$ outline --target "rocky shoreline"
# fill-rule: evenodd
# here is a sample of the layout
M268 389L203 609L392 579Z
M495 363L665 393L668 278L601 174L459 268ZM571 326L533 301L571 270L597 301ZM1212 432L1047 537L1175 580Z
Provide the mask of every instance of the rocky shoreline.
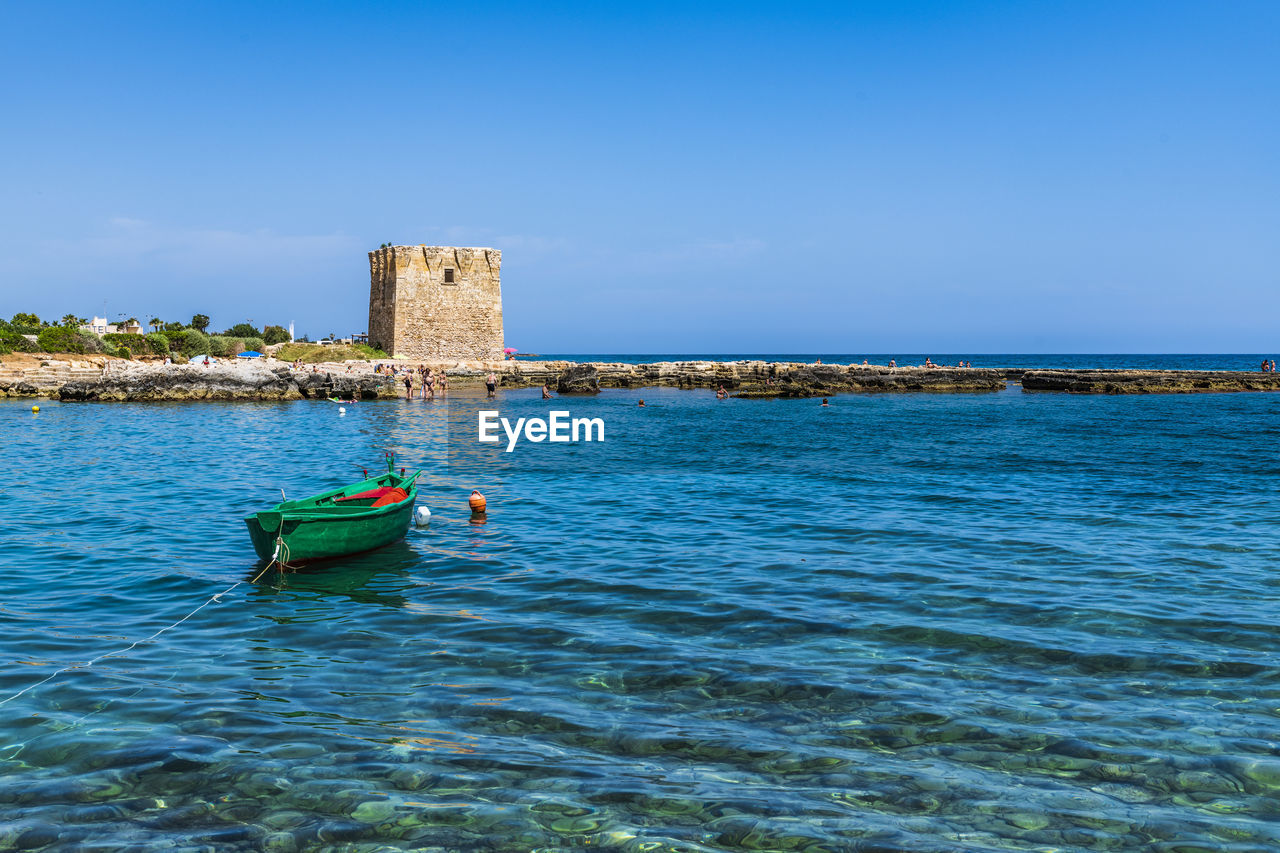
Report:
M510 361L499 363L463 363L431 366L448 374L451 387L480 386L489 372L496 372L503 387L550 386L560 394L595 393L608 388L674 387L688 389L725 389L731 396L750 399L815 397L847 393L992 393L1019 382L1024 391L1093 394L1204 393L1280 390L1280 374L1240 371L1042 370L866 365L835 365L749 361L730 362L580 363L557 361ZM369 362L350 362L296 367L270 359L258 361L226 361L207 367L199 364L177 365L100 358L76 361L47 358L24 368L0 367L0 397L48 397L72 401L252 400L275 401L337 397L369 400L403 395L403 376L378 375Z
M1027 370L1018 378L1024 391L1090 394L1172 394L1261 391L1280 391L1280 373L1176 370L1161 371L1091 370Z

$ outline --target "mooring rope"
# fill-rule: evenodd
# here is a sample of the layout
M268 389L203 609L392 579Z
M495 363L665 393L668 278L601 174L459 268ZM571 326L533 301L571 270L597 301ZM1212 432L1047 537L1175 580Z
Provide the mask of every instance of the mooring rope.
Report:
M63 667L41 680L30 685L0 701L1 706L51 681L60 675L76 669L86 669L105 659L122 655L145 643L152 641L164 633L180 625L212 603L219 602L221 598L246 582L237 581L225 590L215 594L177 621L163 627L148 637L137 640L126 647L100 655L84 663L74 663ZM283 519L277 534L277 548L270 563L248 583L256 583L274 566L279 565L282 572L286 569L289 550L281 536L283 525ZM285 560L278 560L282 550L285 554Z
M88 668L105 659L125 654L140 645L149 642L186 621L208 605L215 602L245 582L238 581L225 590L214 595L177 621L160 629L148 637L135 641L125 648L109 652L98 656L84 663L75 663L64 667L54 672L45 678L0 701L1 706L50 681L62 674L77 669Z

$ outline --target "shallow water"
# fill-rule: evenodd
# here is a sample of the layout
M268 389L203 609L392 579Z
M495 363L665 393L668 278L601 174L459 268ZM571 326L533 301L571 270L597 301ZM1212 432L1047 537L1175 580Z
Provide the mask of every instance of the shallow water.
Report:
M511 453L474 441L478 397L457 391L449 404L391 401L336 408L333 404L116 404L0 403L0 539L6 566L0 626L0 848L105 850L170 845L176 849L707 850L1268 850L1280 846L1280 688L1277 490L1280 396L1110 397L1019 394L838 396L827 410L810 401L715 401L710 393L646 388L554 403L607 424L604 444L521 444ZM419 500L435 513L431 525L390 548L262 581L241 518L258 507L357 478L386 448L428 471ZM499 403L505 417L546 413L536 391L511 391ZM477 486L490 498L487 524L469 524L465 497ZM152 641L83 666L172 625ZM50 682L11 696L69 665Z

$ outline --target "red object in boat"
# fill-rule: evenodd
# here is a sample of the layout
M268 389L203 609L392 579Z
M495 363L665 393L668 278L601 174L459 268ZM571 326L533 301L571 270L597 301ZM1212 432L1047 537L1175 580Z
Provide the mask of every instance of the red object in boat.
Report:
M393 490L399 490L389 487L382 487L351 495L334 499L337 502L341 502L366 499L380 499Z
M393 504L398 503L408 498L408 493L404 489L398 488L389 488L383 496L379 497L371 506L376 508Z

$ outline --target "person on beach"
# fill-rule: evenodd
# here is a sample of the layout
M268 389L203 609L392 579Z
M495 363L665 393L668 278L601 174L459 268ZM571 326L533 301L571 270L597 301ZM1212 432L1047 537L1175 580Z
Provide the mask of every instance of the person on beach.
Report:
M1269 372L1274 373L1276 372L1276 364L1275 360L1270 360Z
M406 400L413 400L412 385L412 378L410 375L406 374L403 381L406 389Z
M889 364L890 369L896 368L896 360L894 359L890 359Z
M545 400L552 399L552 395L550 392L548 385L544 383L541 389L542 395L542 399Z
M441 396L446 396L448 389L448 379L447 374L443 369L439 375L439 390Z
M1261 367L1260 368L1261 372L1269 372L1269 364L1268 360L1264 359L1261 363Z
M491 399L496 397L497 376L491 371L486 377L485 381L487 392L487 397Z

